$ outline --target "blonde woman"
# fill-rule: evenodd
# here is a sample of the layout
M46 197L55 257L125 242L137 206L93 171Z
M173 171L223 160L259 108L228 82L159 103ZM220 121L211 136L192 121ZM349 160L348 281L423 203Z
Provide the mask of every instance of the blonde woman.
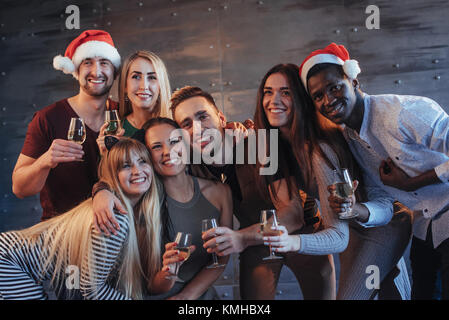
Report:
M162 60L155 54L151 52L140 50L128 57L124 62L119 80L119 114L121 119L123 119L123 126L125 130L125 136L132 136L137 130L142 128L143 124L149 119L160 116L165 117L171 117L169 110L169 105L171 93L170 85L166 68Z
M122 126L124 130L121 130L118 135L122 135L130 137L140 130L147 120L159 116L171 118L171 112L169 112L169 107L171 91L168 75L164 62L155 54L151 52L143 50L139 50L131 55L124 61L119 79L119 116L122 121ZM105 151L104 140L104 134L107 124L105 123L101 129L97 141L101 152L103 155Z
M178 231L192 234L192 244L197 248L179 269L178 277L184 282L177 281L169 291L162 294L151 293L150 299L156 299L207 300L215 298L215 293L212 285L223 272L224 268L211 269L206 267L211 263L211 256L203 247L203 241L201 237L202 220L215 218L219 225L232 228L232 196L229 187L219 182L197 178L186 173L186 164L172 152L174 148L179 148L184 142L178 131L179 127L176 122L168 118L157 117L150 120L143 126L145 133L145 143L150 153L154 170L161 179L164 186L165 196L163 208L166 213L163 224L167 231L168 239L173 239ZM93 202L100 202L108 206L113 206L115 197L109 193L104 180L100 181L106 189L101 191L106 193L104 197L100 197L98 192ZM219 264L227 264L228 257L219 257ZM99 220L104 221L100 214L94 212ZM112 233L120 232L121 226ZM115 224L114 220L108 223ZM164 243L169 242L164 238Z
M176 122L168 118L157 117L150 120L144 125L145 135L145 143L150 153L154 170L161 179L164 186L165 196L165 206L167 210L169 223L167 230L172 240L178 231L192 233L192 243L197 248L181 266L178 275L184 282L176 282L172 288L166 293L151 298L154 299L185 300L207 300L215 298L215 291L212 286L225 269L223 268L210 269L206 267L211 263L211 256L203 247L201 220L215 218L218 224L232 229L232 196L229 186L222 183L190 176L186 171L186 165L177 155L176 151L184 143L183 138L178 131L180 128ZM229 257L218 257L219 264L226 264Z
M130 213L126 215L115 215L120 225L120 231L112 237L104 237L93 228L92 199L87 200L68 212L24 230L0 233L0 299L47 299L41 281L50 280L53 286L61 288L65 281L64 276L68 266L72 266L80 269L80 290L85 299L141 299L147 289L153 293L162 293L171 289L175 281L166 279L173 264L178 259L175 250L170 250L174 244L169 242L166 247L167 250L161 260L161 223L158 184L151 166L148 153L144 145L132 139L125 138L115 144L102 160L99 176L110 185L113 191Z

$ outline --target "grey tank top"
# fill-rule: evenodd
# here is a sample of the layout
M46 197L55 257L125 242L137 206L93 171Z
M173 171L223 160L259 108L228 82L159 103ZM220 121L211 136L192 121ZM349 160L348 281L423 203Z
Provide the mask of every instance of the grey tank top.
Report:
M220 215L220 211L212 204L207 200L201 192L197 178L192 177L194 184L194 194L191 200L185 203L178 202L167 195L166 202L167 200L168 213L172 223L174 234L170 234L170 241L174 240L177 232L184 232L192 234L192 244L196 246L196 250L191 254L188 260L181 265L178 276L187 283L200 271L207 265L212 262L211 255L207 253L203 246L201 223L203 219L208 219L215 218L219 224Z

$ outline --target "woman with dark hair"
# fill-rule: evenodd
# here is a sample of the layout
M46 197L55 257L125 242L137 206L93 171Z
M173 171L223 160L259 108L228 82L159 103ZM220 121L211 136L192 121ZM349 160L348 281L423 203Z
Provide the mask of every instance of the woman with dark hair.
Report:
M165 194L164 205L168 215L167 225L170 239L174 239L176 232L186 232L192 234L192 243L197 248L180 267L179 276L184 282L177 282L169 292L152 298L159 299L165 298L186 300L201 299L211 299L215 298L212 285L224 271L224 267L218 268L206 268L211 262L211 257L203 247L202 232L202 220L215 218L218 224L232 228L232 199L231 192L228 186L219 182L193 177L187 173L185 161L182 160L182 149L184 143L182 133L177 123L169 118L158 117L149 120L143 127L145 131L145 143L150 153L154 170L163 182ZM226 263L230 257L219 257L219 264Z
M340 253L340 263L341 269L337 299L371 299L377 294L376 285L366 286L368 267L377 266L380 271L380 281L386 279L400 257L392 257L392 252L396 252L389 241L396 236L389 230L382 227L368 229L354 221L339 220L329 207L327 187L333 184L333 170L337 168L348 168L353 179L358 180L355 184L355 196L362 210L386 210L385 214L392 210L393 200L372 186L366 184L356 163L353 159L339 128L334 125L316 112L300 80L298 66L291 64L279 64L269 70L263 79L258 91L257 104L255 115L255 124L257 129L269 129L278 128L280 133L278 152L279 168L277 176L259 176L262 193L271 194L281 202L285 202L294 197L298 189L302 189L319 199L324 229L312 234L289 235L285 226L278 227L284 234L276 237L264 237L264 240L274 246L278 252L294 251L305 254L325 254ZM399 290L404 299L409 291L408 279L402 278L403 282ZM355 232L362 235L356 245L351 245L351 236ZM390 296L384 296L388 298L400 298L399 292Z
M184 300L211 299L216 298L212 285L223 272L225 268L206 268L211 257L203 247L202 234L202 220L215 218L218 224L232 228L232 197L229 186L209 180L194 177L187 174L185 161L183 161L180 154L182 150L184 141L178 124L169 118L157 117L147 121L142 128L145 134L145 143L149 152L154 171L162 182L164 187L164 196L162 200L161 216L165 239L160 240L169 245L175 238L176 232L192 233L192 244L196 249L191 253L189 258L180 265L178 276L182 281L176 281L169 291L158 295L150 293L149 299L180 299ZM114 196L105 190L108 195L107 205L114 205ZM228 261L229 257L220 257L218 262L223 265ZM103 200L94 197L93 203ZM107 189L108 185L102 186Z
M313 156L314 152L320 153L323 159L329 162L328 167L334 166L328 156L317 146L320 140L324 140L324 134L333 139L338 139L337 135L333 134L334 128L328 130L318 131L316 125L311 124L312 120L306 108L299 107L307 104L307 96L301 92L302 86L298 76L298 67L292 64L280 64L270 69L263 79L258 91L257 104L255 114L255 124L257 129L279 129L280 134L278 144L278 172L275 176L259 175L259 181L260 191L264 194L270 194L279 201L286 201L295 196L298 189L302 189L311 194L318 196L315 180L317 172L313 171ZM329 210L326 200L321 203L321 212L326 228L318 234L323 235L328 235L335 240L325 243L330 247L326 248L322 247L316 248L320 254L325 251L331 253L342 252L346 247L349 235L347 224L327 214ZM351 168L345 152L340 152L344 164ZM320 199L327 195L327 189L320 194ZM309 141L311 136L315 137L313 144ZM329 183L325 186L331 184L331 175L328 175ZM256 167L260 168L262 164L258 162ZM312 238L318 238L317 234L313 234ZM267 146L271 145L267 140Z

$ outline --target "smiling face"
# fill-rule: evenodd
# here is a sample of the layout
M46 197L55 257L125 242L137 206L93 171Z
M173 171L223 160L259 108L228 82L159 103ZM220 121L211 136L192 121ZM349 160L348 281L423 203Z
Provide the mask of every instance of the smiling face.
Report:
M266 81L264 87L262 104L267 118L271 126L281 128L279 127L288 126L293 104L290 87L286 77L280 73L274 73L269 76Z
M108 60L100 57L95 57L93 58L88 58L82 61L79 67L78 72L78 77L81 90L87 94L91 96L100 97L108 94L113 84L114 80L114 67L112 63Z
M359 81L350 79L343 74L335 67L331 67L325 69L310 77L308 83L309 93L315 106L321 114L336 124L341 124L346 122L350 117L354 109L357 99L355 88L357 87Z
M161 123L163 124L158 124L146 130L145 139L147 147L150 151L152 158L153 166L156 172L163 177L175 176L181 173L185 170L185 165L182 161L181 154L180 156L182 146L179 144L183 143L181 135L174 131L176 128L169 124Z
M151 185L152 175L152 170L151 165L147 162L135 152L131 152L128 158L123 162L122 166L119 170L118 174L118 178L121 188L125 195L129 198L133 205L137 202L144 193L149 189Z
M185 100L177 105L174 115L174 119L179 125L183 129L189 132L191 145L196 152L201 152L207 145L211 146L216 143L221 145L224 135L224 129L226 125L226 117L219 111L205 98L201 96L196 96ZM214 135L205 133L205 129L210 133L212 129L219 133L215 136ZM221 140L217 141L217 136L223 137Z
M126 81L126 93L132 105L132 108L141 108L146 109L150 112L152 112L157 102L159 96L160 88L155 69L152 63L145 58L139 57L130 64L129 70Z

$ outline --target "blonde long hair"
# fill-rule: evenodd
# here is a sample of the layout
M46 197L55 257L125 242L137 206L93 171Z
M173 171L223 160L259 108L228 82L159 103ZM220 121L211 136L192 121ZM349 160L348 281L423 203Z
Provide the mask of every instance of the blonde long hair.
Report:
M164 63L160 57L150 51L140 50L131 55L124 61L119 80L119 109L120 119L125 119L125 117L133 112L131 102L127 99L125 99L126 95L126 86L130 65L138 58L143 58L151 62L155 70L160 89L159 95L153 113L154 117L158 117L158 116L171 118L171 113L169 109L170 103L171 89L168 74Z
M121 252L122 261L119 270L117 286L128 296L134 299L142 299L143 283L146 282L148 286L161 267L161 226L159 192L162 186L153 172L151 180L151 187L141 198L133 210L130 201L122 191L118 178L118 171L122 168L123 162L128 161L133 151L150 164L149 154L145 146L136 140L123 138L110 150L107 156L102 158L99 175L103 181L107 182L117 196L126 207L129 220L129 230L126 241ZM41 260L44 272L54 267L55 271L51 279L53 284L60 284L60 275L65 271L67 266L72 265L88 269L86 273L90 277L89 281L93 287L97 283L94 278L97 262L92 250L93 217L92 206L92 199L88 199L68 212L19 232L26 240L32 243L42 245L43 250L47 250L48 255L44 254Z

